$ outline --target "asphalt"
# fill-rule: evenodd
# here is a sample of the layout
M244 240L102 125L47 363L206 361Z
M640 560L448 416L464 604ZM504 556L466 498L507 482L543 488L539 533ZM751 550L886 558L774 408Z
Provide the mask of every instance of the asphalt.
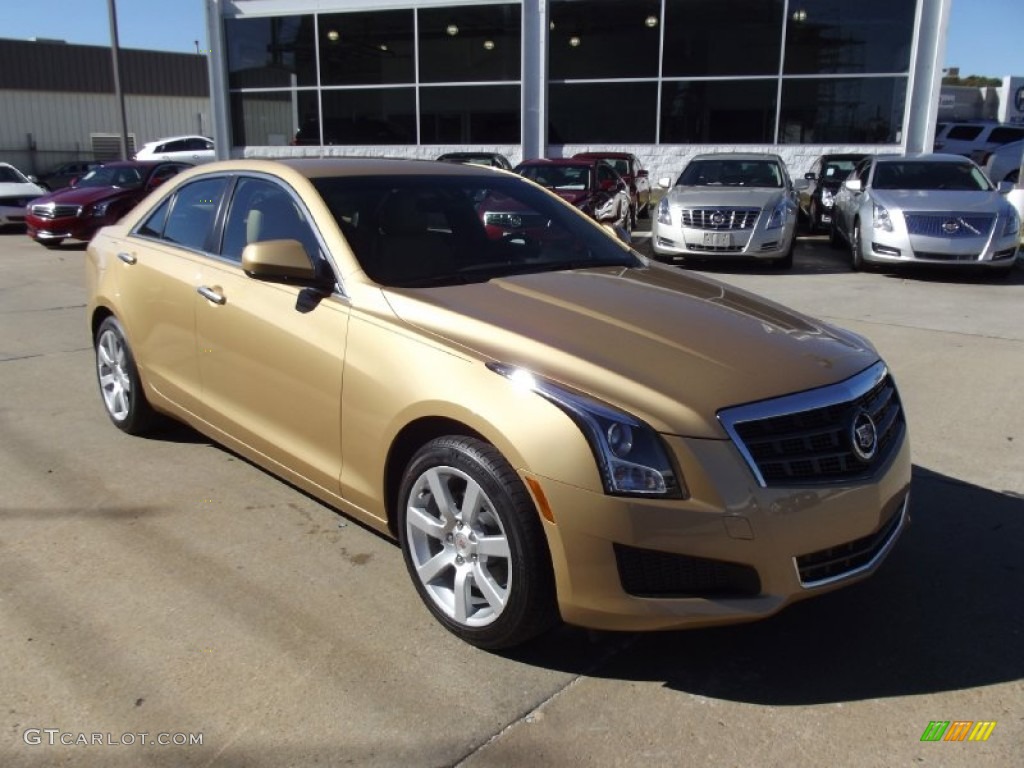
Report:
M503 766L572 764L596 766L1009 766L1024 763L1024 569L1020 558L1024 529L1024 267L1006 281L941 271L898 275L857 273L820 238L802 240L791 273L743 265L695 268L866 335L874 341L895 373L908 412L914 454L913 523L880 571L866 583L797 605L764 622L721 629L641 635L596 633L565 627L516 653L496 654L471 649L440 628L417 601L396 546L182 426L146 439L125 437L109 424L98 397L84 312L83 249L45 250L19 233L0 234L0 503L0 766ZM921 742L930 721L996 721L987 742ZM191 739L202 744L153 744Z

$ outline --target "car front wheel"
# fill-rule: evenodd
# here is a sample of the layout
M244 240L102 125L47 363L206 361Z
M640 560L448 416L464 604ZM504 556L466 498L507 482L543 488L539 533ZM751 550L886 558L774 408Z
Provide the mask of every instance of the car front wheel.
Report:
M850 234L851 268L855 271L861 271L864 267L864 263L862 251L861 225L859 221L855 221Z
M416 453L404 473L398 496L398 527L401 546L408 571L423 602L439 622L458 637L480 648L495 649L516 646L544 632L558 620L553 575L539 516L526 489L516 472L493 446L471 437L447 436L432 440Z
M95 339L95 350L98 381L103 402L109 418L120 429L129 434L141 434L149 430L157 416L145 396L135 361L120 324L114 317L108 317L99 326Z

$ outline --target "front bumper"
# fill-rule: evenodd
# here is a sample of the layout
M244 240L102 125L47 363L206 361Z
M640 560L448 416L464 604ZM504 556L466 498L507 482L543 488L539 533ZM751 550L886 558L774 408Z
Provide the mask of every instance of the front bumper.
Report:
M687 500L649 500L607 496L538 477L555 522L544 521L553 559L561 613L566 622L591 628L628 631L698 627L743 622L770 616L791 603L864 579L878 568L907 523L911 465L909 440L904 430L900 444L870 481L788 488L761 488L731 441L666 438L680 465L691 495ZM678 591L681 579L689 593Z
M910 235L904 232L890 232L872 229L869 233L865 228L863 256L866 263L879 266L907 264L1004 269L1013 264L1018 252L1018 235L949 238L915 235Z
M25 208L23 207L0 205L0 226L24 225L25 221Z
M27 226L27 234L33 239L39 241L52 241L68 239L87 241L91 239L95 232L108 222L101 220L92 221L81 218L67 218L45 219L30 214L24 219Z
M758 226L753 229L716 231L655 223L652 227L652 244L654 253L664 261L682 261L688 258L696 259L747 258L774 260L785 257L790 250L795 233L795 215L782 227L766 230Z

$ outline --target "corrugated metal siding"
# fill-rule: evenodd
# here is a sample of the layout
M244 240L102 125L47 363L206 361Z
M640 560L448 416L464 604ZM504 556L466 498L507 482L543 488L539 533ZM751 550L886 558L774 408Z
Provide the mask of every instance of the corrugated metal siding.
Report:
M86 93L112 93L114 88L111 50L105 47L11 40L0 40L0 90L48 91ZM208 97L207 61L204 55L121 49L122 88L125 94L194 97Z

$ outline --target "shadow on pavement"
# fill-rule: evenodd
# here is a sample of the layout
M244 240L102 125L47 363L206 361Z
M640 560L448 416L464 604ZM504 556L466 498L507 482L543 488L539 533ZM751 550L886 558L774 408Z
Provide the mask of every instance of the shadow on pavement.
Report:
M691 694L756 704L805 705L940 692L1015 681L1024 677L1024 569L1019 552L1024 535L1024 496L987 490L915 466L912 496L912 523L878 573L861 584L788 607L776 617L757 623L705 630L633 635L562 630L515 657L524 662L605 678L662 682L666 687ZM602 664L591 639L601 636L608 660Z

